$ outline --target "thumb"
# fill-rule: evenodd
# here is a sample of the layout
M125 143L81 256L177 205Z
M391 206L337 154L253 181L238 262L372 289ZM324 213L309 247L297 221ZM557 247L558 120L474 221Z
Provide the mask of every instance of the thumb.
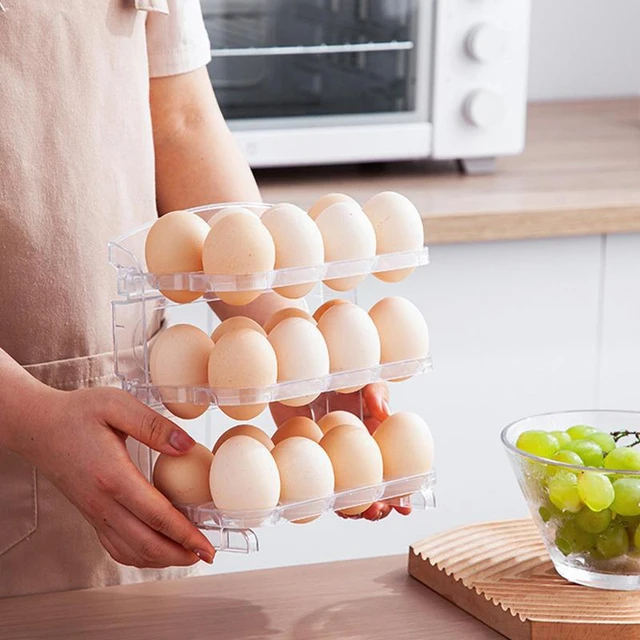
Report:
M112 404L108 419L111 426L159 452L174 456L183 454L191 450L196 443L185 431L173 422L134 398L124 391L120 391L118 401Z

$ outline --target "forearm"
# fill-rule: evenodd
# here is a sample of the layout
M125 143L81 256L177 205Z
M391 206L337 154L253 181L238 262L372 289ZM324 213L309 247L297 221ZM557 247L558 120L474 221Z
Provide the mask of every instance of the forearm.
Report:
M33 377L4 351L0 348L0 447L20 453L23 448L25 438L33 438L38 437L28 427L37 423L34 417L44 401L48 393L55 394L56 392L43 384Z
M256 182L249 167L225 122L210 84L206 69L202 68L191 73L164 78L152 79L150 97L156 164L156 193L158 210L161 215L170 211L206 204L238 201L259 202L261 198Z
M156 186L159 215L172 211L205 204L228 202L260 202L261 198L257 185L248 164L242 155L223 118L206 72L204 68L188 74L152 80L150 97L156 161ZM210 305L221 320L238 315L247 315L262 324L277 310L291 306L304 307L300 301L288 300L274 293L267 293L246 307L234 307L218 301Z

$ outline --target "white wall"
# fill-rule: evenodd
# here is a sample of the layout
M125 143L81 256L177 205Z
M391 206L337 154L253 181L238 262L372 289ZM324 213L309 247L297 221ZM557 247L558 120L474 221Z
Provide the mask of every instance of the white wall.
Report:
M531 57L529 87L529 100L543 100L640 95L640 3L636 0L532 0Z

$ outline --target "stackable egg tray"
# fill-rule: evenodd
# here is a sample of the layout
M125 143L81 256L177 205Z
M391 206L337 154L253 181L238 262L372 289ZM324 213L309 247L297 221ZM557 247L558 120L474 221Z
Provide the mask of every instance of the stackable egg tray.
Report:
M153 223L148 223L109 243L109 262L118 271L118 295L131 299L156 294L160 291L185 291L200 292L206 300L217 299L217 292L236 292L273 289L286 286L314 283L341 278L366 275L422 266L429 264L429 249L425 247L417 251L402 252L378 255L372 258L329 262L317 266L276 269L272 271L239 276L219 275L210 275L200 272L159 275L147 272L144 248L147 235ZM272 205L263 204L229 204L199 207L188 210L207 219L225 208L242 206L260 215Z
M193 523L201 529L212 532L214 538L211 543L217 550L241 553L248 553L259 550L259 540L252 528L271 526L289 522L308 521L326 513L338 511L377 501L384 501L393 506L426 509L435 507L435 471L428 473L384 482L374 485L336 493L326 498L284 504L268 510L240 511L224 511L216 508L214 504L184 505L174 505Z
M210 333L213 313L208 304L218 299L217 292L268 291L278 287L310 283L322 284L326 280L418 267L429 264L429 249L380 255L370 259L339 261L312 267L282 269L242 276L214 276L200 272L166 275L148 274L145 259L145 241L152 224L146 224L109 243L109 263L117 269L118 293L122 298L112 302L112 321L115 372L125 390L144 403L169 418L173 417L164 404L181 403L208 405L212 409L225 405L240 406L274 402L342 389L360 387L374 382L405 379L431 370L431 357L381 364L365 369L340 372L312 379L278 383L262 387L238 388L183 387L154 385L150 375L149 358L155 337L185 311L189 311L188 322ZM278 505L273 509L254 511L223 511L210 504L174 504L193 524L207 532L214 547L219 551L250 553L259 549L259 541L253 529L288 522L307 521L323 514L382 500L393 506L427 509L435 506L435 470L425 474L385 481L374 485L336 493L325 498ZM339 294L322 286L304 299L315 307L332 298L341 297L357 303L357 289ZM207 219L224 208L241 206L261 215L270 205L260 204L230 203L189 209ZM198 291L203 297L193 302L181 304L169 301L160 291ZM155 453L146 449L137 453L138 463L151 483ZM327 411L331 410L332 398L341 394L330 393L327 397ZM360 419L363 415L362 397L360 393Z
M316 378L277 383L266 386L233 389L225 388L164 386L154 385L149 372L149 360L155 332L162 331L166 315L183 306L169 301L161 295L152 297L112 303L115 372L125 389L141 401L155 409L160 409L164 403L184 403L217 406L239 406L273 402L336 390L356 387L379 381L400 379L424 373L432 367L430 357L380 364L369 368L335 373ZM202 312L198 314L203 330L207 331L207 317L214 314L208 307L208 301L202 300L188 304L192 308Z

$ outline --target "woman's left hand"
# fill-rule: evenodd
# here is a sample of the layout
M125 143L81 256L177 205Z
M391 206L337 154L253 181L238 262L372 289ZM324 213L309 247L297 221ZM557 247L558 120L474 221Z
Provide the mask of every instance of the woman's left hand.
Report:
M367 385L361 392L346 394L336 394L331 396L330 411L345 410L360 416L361 403L363 406L363 420L369 432L373 434L381 423L391 415L389 404L389 393L387 384L383 381ZM327 397L322 395L311 404L300 407L290 407L277 403L271 403L270 408L275 424L279 426L289 419L296 416L304 416L317 420L327 413ZM410 507L392 506L385 502L375 502L362 514L355 516L338 515L347 519L358 519L362 518L372 521L380 520L386 517L394 510L403 515L408 515L411 511Z

